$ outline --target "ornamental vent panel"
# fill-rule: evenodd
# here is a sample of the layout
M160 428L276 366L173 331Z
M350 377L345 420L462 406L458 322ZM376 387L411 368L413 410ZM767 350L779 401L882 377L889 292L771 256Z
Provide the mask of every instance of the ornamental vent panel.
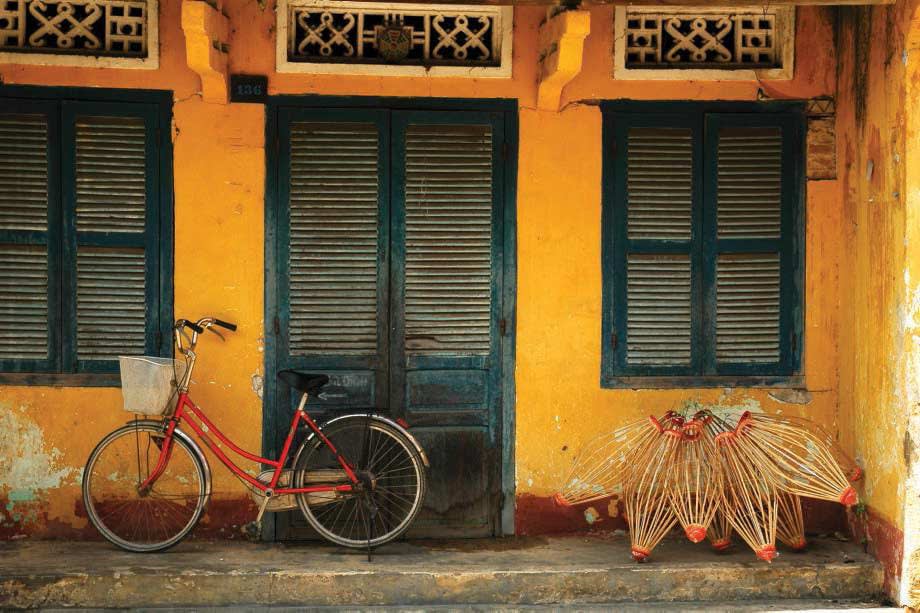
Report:
M157 68L157 0L0 0L0 62L18 63Z
M511 77L511 50L512 8L496 7L425 4L388 4L301 0L280 0L278 11L278 71L349 74Z
M617 7L615 21L614 75L618 78L661 79L680 79L695 78L716 80L761 78L788 79L793 77L795 11L790 7L762 8L676 8L668 11L660 8Z

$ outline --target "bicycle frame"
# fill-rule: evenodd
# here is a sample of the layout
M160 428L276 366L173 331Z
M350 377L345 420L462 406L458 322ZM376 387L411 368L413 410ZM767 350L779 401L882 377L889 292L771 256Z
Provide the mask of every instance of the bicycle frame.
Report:
M304 394L294 416L280 456L276 461L256 455L239 447L218 429L207 417L201 408L194 404L186 391L180 391L175 411L169 419L165 437L156 466L149 476L139 487L140 492L148 491L166 468L171 454L174 431L184 418L188 425L223 464L236 475L260 491L274 496L279 495L324 492L350 492L358 482L358 478L353 469L307 413L304 409L308 395ZM276 488L289 454L295 432L300 421L304 421L336 457L351 483L339 485L323 485L299 488ZM236 454L249 460L274 467L274 471L270 483L266 485L243 470L210 438L209 433L213 433L221 443L227 446ZM190 416L197 418L202 424L196 423Z

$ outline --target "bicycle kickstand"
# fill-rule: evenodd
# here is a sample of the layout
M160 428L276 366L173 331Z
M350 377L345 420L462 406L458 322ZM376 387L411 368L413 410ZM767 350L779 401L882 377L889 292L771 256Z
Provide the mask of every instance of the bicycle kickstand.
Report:
M265 512L268 503L270 499L269 495L264 496L260 506L259 511L254 523L259 525Z

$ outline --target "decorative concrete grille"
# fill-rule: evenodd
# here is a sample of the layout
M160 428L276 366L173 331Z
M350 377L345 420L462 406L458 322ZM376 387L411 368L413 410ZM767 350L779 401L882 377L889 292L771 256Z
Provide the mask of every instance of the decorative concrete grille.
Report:
M776 67L778 58L775 30L776 15L768 12L759 13L694 15L690 14L627 14L627 67L660 67L703 66L711 68L760 67Z
M499 7L468 7L445 5L413 5L334 2L317 2L313 0L287 0L286 5L286 51L284 60L288 63L380 65L465 68L500 67L503 61L502 50L509 13Z
M125 58L146 58L148 54L148 3L143 0L0 0L0 51L7 52L120 57Z
M675 74L691 70L723 71L727 72L748 70L772 71L768 78L790 78L794 37L794 8L724 8L676 9L672 11L626 7L620 7L617 12L616 33L618 37L616 67L627 72L632 70L657 71L674 70Z

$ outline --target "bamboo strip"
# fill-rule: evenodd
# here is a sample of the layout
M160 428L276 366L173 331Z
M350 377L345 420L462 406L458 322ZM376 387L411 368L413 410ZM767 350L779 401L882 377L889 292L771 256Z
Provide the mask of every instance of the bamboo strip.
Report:
M720 464L715 460L716 452L714 438L702 419L693 418L682 426L683 439L674 452L668 485L670 504L688 539L695 543L702 541L706 536L708 527L712 521L721 499L723 484Z
M721 504L715 514L714 518L709 527L707 532L707 536L713 549L720 552L727 550L731 545L731 541L732 527L726 515L721 509Z
M827 445L810 432L791 423L747 412L740 417L736 429L738 443L755 459L768 458L763 466L768 476L775 486L788 492L802 496L840 502L846 506L852 506L858 502L856 491L850 484Z
M578 454L562 489L553 497L557 504L564 506L586 503L622 494L630 473L636 465L635 458L643 453L644 449L655 441L661 434L661 427L659 421L652 418L637 421L594 438L586 444Z
M804 521L801 498L793 494L783 491L778 492L777 538L782 542L794 550L799 551L805 548L807 544L805 536Z
M775 542L777 522L777 494L775 485L759 467L757 459L751 457L739 442L743 438L731 429L720 431L715 437L724 476L722 509L733 528L754 551L757 557L770 563L776 554Z
M682 428L670 419L666 419L664 425L650 416L650 421L661 433L651 445L646 445L642 453L635 458L634 470L626 482L625 493L625 503L626 519L630 527L631 552L633 559L639 562L644 561L655 547L673 527L677 520L668 501L669 494L667 482L669 469L676 449L680 446L683 436Z

